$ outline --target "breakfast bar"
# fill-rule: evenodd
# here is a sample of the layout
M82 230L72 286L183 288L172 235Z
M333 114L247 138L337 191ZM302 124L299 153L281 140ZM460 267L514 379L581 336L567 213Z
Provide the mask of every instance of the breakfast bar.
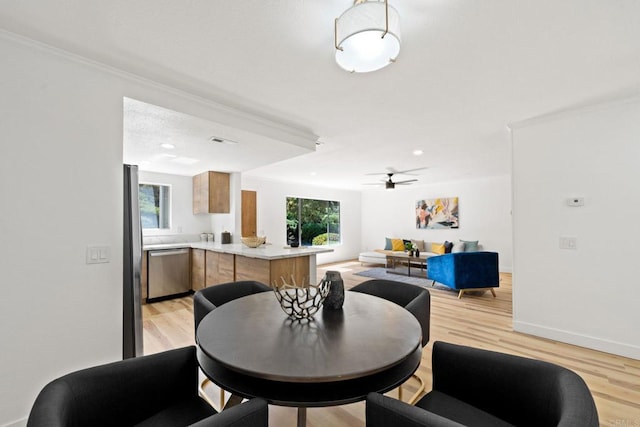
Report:
M145 251L164 249L191 248L191 278L192 290L196 291L204 287L228 282L246 280L253 280L271 285L275 282L282 283L283 279L288 284L306 285L310 283L316 284L316 255L320 253L328 253L334 250L326 247L300 247L296 248L275 244L263 244L256 248L252 248L240 243L225 244L210 242L191 242L185 243L150 245L144 247Z

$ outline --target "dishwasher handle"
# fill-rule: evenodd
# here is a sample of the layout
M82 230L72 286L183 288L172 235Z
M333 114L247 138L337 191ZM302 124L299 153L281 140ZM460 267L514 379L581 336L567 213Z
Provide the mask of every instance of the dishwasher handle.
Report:
M188 249L180 249L178 250L169 250L155 251L151 251L149 252L149 256L154 257L169 256L174 255L181 255L190 253Z

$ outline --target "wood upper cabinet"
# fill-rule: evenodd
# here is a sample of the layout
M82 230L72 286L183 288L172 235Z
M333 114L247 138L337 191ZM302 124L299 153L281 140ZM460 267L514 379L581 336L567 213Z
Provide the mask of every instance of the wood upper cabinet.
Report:
M255 191L241 190L241 233L243 237L257 236L257 194Z
M193 177L193 214L212 213L230 213L230 174L221 172L208 171Z

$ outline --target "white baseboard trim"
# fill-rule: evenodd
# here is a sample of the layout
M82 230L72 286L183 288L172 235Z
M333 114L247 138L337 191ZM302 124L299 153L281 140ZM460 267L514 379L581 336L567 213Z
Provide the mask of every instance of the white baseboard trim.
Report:
M515 331L541 337L596 350L638 360L640 360L640 347L628 344L586 335L577 334L573 332L548 327L514 320L513 327Z
M5 424L1 427L26 427L28 418L24 418L22 419Z

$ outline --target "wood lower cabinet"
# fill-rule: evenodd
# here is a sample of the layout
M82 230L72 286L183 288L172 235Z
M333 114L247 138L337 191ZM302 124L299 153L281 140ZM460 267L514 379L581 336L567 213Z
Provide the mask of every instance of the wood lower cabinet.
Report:
M223 283L232 282L236 280L235 275L234 255L210 251L206 251L205 258L205 287L211 286Z
M262 259L252 258L237 255L235 261L236 280L254 280L269 285L271 284L270 273L270 262L272 261Z
M205 250L201 249L191 249L191 289L195 292L199 291L205 287Z
M215 252L206 250L205 255L205 287L235 281L254 280L271 286L276 282L281 285L283 277L288 284L293 284L291 279L292 275L298 286L309 284L310 270L310 259L309 255L290 258L269 260Z
M241 256L236 256L235 264L236 280L255 280L271 286L275 283L282 284L282 277L289 284L293 285L292 276L298 286L309 284L309 277L310 273L309 264L309 256L304 256L292 258L269 260L260 259Z
M309 265L309 256L302 256L294 258L289 258L270 260L270 273L271 285L275 282L281 285L283 277L287 284L293 285L292 280L292 276L298 286L309 285L310 268Z

